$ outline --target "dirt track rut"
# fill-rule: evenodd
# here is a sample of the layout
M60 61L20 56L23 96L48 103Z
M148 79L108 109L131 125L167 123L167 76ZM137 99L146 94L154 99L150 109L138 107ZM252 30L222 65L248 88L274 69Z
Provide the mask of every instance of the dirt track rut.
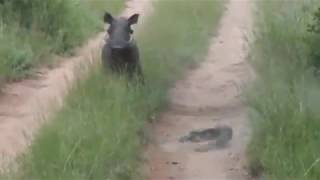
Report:
M226 5L227 9L222 19L219 31L217 36L213 38L206 60L197 68L189 72L184 79L178 82L171 92L171 105L168 111L161 114L159 119L153 124L154 132L154 142L147 149L146 153L148 160L149 180L234 180L249 179L245 169L246 160L245 155L245 149L250 137L250 131L247 119L246 106L241 97L241 88L246 82L250 81L251 71L246 59L248 51L246 37L251 30L251 18L252 0L231 0ZM192 131L218 127L225 126L232 128L232 139L224 139L229 141L224 147L215 147L216 144L212 142L182 142L178 140Z

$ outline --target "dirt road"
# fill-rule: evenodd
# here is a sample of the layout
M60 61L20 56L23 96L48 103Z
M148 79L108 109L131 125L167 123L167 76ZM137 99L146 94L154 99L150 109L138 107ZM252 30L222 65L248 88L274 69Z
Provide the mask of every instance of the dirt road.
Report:
M43 121L47 119L51 112L53 112L55 108L61 107L63 100L67 93L69 88L72 84L77 76L79 66L84 66L89 67L89 65L93 60L99 60L99 56L95 59L91 57L98 55L102 45L105 33L101 33L89 41L88 44L78 50L77 56L70 58L65 58L59 66L52 69L40 69L37 75L37 78L25 80L23 81L7 85L0 94L0 152L1 156L0 165L2 167L12 160L18 154L24 151L31 141L34 134L41 125ZM124 16L128 16L134 13L140 13L141 17L139 21L139 25L143 23L144 18L150 10L151 0L131 0L127 2L127 7L122 14Z
M246 106L241 97L241 87L250 80L251 74L250 67L246 61L246 57L248 52L246 37L247 33L251 31L251 20L252 4L251 0L231 0L226 5L227 9L221 21L221 24L218 35L212 41L206 60L197 68L188 73L184 79L179 81L172 90L171 95L171 106L166 112L162 113L158 121L153 124L154 132L154 143L147 148L148 165L150 180L234 180L249 179L245 169L246 160L245 155L245 149L250 137L250 132L246 115ZM195 131L199 131L207 129L207 131L191 133L191 136L187 137L190 132Z

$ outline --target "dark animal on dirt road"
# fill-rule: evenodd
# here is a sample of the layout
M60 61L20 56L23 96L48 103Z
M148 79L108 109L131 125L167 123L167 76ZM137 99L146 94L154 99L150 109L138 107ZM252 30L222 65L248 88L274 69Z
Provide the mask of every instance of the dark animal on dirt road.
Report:
M104 16L104 22L110 25L107 31L109 36L102 50L102 61L105 68L117 73L126 73L129 79L138 78L139 81L143 83L144 79L139 57L139 50L136 43L132 37L133 31L131 26L138 22L139 14L135 14L128 18L121 17L117 18L113 17L110 13L106 12Z
M233 131L231 127L223 125L224 126L218 126L214 128L204 129L205 130L191 131L189 135L181 137L179 140L181 143L189 141L189 142L193 142L197 143L204 142L208 141L209 143L203 146L199 147L194 150L197 152L206 152L214 149L218 149L225 148L228 143L232 138L233 134Z

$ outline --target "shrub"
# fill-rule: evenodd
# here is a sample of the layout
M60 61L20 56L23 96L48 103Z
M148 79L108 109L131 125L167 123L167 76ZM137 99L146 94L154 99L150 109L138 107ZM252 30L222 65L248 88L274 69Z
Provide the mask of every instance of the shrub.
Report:
M311 35L313 36L312 40L310 44L311 54L312 58L311 56L312 62L311 60L312 65L316 67L317 71L320 67L320 48L319 50L320 44L320 6L315 13L313 15L313 21L312 23L308 25L308 31L313 34Z
M102 26L101 15L102 7L105 9L114 9L113 4L120 4L121 0L95 0L91 1L87 0L0 0L0 82L11 80L23 77L28 74L33 67L39 64L48 62L48 55L55 53L59 54L69 52L76 46L82 43L91 35L100 30ZM122 8L118 5L115 10Z
M309 27L308 31L311 32L320 34L320 6L317 11L314 13L314 17L313 18L314 22L307 27Z

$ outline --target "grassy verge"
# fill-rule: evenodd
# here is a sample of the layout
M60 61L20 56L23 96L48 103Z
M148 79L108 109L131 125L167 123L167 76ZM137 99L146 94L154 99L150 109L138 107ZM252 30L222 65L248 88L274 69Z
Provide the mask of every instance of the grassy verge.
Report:
M4 0L0 5L0 85L4 82L21 78L31 73L33 67L42 63L48 63L50 59L50 54L59 54L68 52L82 43L92 35L102 29L102 10L119 10L123 4L124 0L72 0Z
M253 171L259 166L263 166L266 179L275 179L279 180L294 179L304 179L313 180L320 179L320 165L319 161L320 155L320 136L319 132L320 124L320 112L318 108L320 104L320 88L319 79L316 78L313 70L310 65L312 61L311 52L320 46L314 46L314 35L307 32L307 26L310 22L312 13L316 7L320 5L319 1L313 0L271 1L259 0L258 5L259 13L256 17L256 25L257 29L256 40L252 46L252 61L257 73L257 79L248 96L251 109L250 113L250 117L253 123L253 138L249 148L249 155L251 159L251 167Z
M217 27L218 21L223 10L223 1L202 1L186 0L182 1L162 0L155 4L155 11L144 25L137 38L141 49L141 55L147 81L147 85L142 87L131 85L127 86L126 81L102 73L100 66L96 66L87 78L79 81L66 100L64 108L39 132L30 149L19 161L19 172L14 177L20 179L113 179L142 179L138 176L139 156L142 146L140 132L151 115L157 112L165 105L167 90L174 81L183 71L189 65L202 58L206 51L213 30Z

